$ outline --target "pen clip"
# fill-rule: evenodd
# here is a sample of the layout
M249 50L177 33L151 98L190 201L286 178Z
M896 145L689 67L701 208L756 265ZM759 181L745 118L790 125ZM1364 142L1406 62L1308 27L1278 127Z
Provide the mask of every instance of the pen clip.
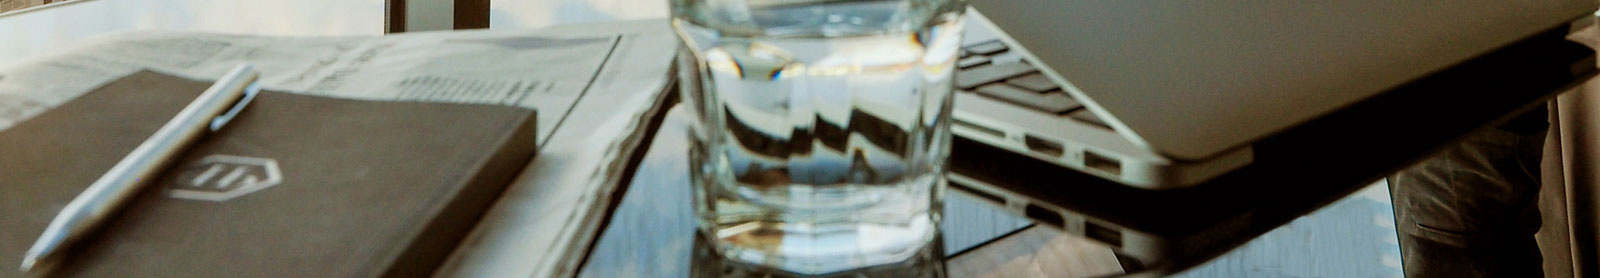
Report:
M216 117L211 120L209 126L209 130L213 132L217 131L227 124L241 112L245 106L247 106L259 92L259 82L253 81L244 88L244 95L227 111L223 114Z

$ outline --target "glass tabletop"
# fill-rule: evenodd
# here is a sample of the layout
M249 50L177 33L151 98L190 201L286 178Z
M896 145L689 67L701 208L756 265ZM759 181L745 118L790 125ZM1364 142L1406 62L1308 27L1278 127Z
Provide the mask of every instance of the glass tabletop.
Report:
M770 274L767 269L722 260L711 252L703 239L697 235L687 165L686 110L675 108L668 113L631 181L598 238L580 272L580 277L703 277L733 274ZM965 277L985 272L1015 258L1036 254L1038 250L1022 250L1019 245L1030 245L1036 249L1040 243L1056 238L1057 233L1042 227L1034 227L1031 221L1011 214L987 202L952 188L946 192L944 214L940 230L942 235L933 253L907 262L850 273L890 277L927 277L930 272L943 272L952 277ZM1120 268L1106 247L1088 245L1086 249L1105 251L1099 265L1078 269L1068 273L1090 272L1098 275L1120 273ZM985 261L976 263L956 260Z

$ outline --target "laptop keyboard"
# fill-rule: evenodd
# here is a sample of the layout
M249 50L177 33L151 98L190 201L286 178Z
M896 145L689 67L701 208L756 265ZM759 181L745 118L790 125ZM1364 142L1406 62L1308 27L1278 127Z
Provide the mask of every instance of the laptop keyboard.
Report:
M995 40L964 46L960 54L961 58L956 63L959 69L955 74L955 86L963 92L976 94L1045 113L1064 116L1109 129L1105 122L1092 114L1077 101L1061 90L1060 86L1041 73L1033 66L1022 61L1004 62L997 62L997 57L1010 50L1002 41Z

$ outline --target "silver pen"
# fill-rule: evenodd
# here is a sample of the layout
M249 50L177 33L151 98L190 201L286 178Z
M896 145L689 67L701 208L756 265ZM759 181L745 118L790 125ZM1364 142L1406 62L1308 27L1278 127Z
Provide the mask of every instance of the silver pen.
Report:
M55 262L69 245L89 235L135 195L180 154L205 134L217 131L237 115L259 92L257 72L249 64L240 64L223 76L108 171L72 200L52 221L41 236L27 252L21 264L22 271L29 272Z

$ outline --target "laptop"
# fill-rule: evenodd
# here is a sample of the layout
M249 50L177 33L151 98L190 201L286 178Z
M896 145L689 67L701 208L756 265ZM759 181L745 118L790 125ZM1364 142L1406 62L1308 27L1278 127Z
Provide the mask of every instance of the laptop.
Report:
M957 73L953 132L959 136L1137 188L1158 190L1195 185L1253 162L1252 142L1503 46L1529 35L1595 11L1595 1L1508 1L1474 0L1440 3L1421 1L1391 1L1379 6L1353 2L1083 1L1021 0L1017 1L973 1Z
M1263 159L1285 157L1283 145L1256 151L1251 144L1351 105L1417 82L1466 61L1481 57L1535 36L1544 42L1576 20L1592 17L1597 3L1584 0L1497 2L1474 0L1444 4L1397 1L1376 8L1353 3L1181 2L1022 0L972 2L958 72L953 131L976 161L951 161L955 164L990 164L1001 161L1018 172L1077 171L1127 186L1114 195L1063 199L1110 199L1104 202L1162 202L1129 198L1156 194L1169 200L1207 188L1178 189L1197 184ZM1174 266L1173 258L1204 259L1238 245L1225 234L1263 232L1256 221L1276 222L1272 216L1253 217L1250 210L1200 228L1194 233L1170 235L1162 231L1127 228L1123 213L1102 211L1143 205L1088 207L1050 202L1061 198L1014 193L1006 188L1044 188L1029 191L1038 194L1073 182L1031 177L997 179L965 176L954 171L948 174L952 187L1067 233L1110 245L1126 269L1163 272ZM1580 60L1567 67L1592 67L1594 60ZM1195 201L1173 209L1200 209ZM1239 198L1271 198L1267 195Z

